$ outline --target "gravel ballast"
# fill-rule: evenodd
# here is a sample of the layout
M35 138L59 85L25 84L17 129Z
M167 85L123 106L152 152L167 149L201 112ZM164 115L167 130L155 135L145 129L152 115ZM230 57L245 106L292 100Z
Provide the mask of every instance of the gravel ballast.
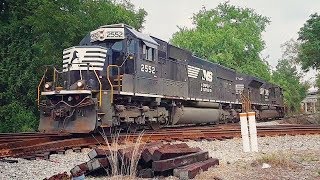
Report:
M320 179L320 135L299 135L297 136L263 137L259 137L258 140L259 152L255 153L246 153L242 152L242 140L238 138L228 140L207 142L209 141L195 142L191 141L187 143L190 146L199 147L209 152L209 155L220 160L220 165L216 168L212 168L208 171L202 173L195 178L198 179L244 179L242 180L251 179ZM270 168L261 168L264 162L271 166Z
M220 165L198 175L195 179L320 179L320 135L302 135L297 136L263 137L258 137L259 153L242 153L242 140L238 138L219 141L190 141L186 143L192 147L199 147L204 150L209 152L209 156L220 159ZM87 153L91 150L85 149L80 153L76 153L71 150L66 151L66 155L61 155L55 154L50 156L50 160L30 160L18 159L18 163L12 163L0 162L0 179L42 179L50 177L55 174L64 172L65 171L69 173L70 169L79 164L88 160ZM272 166L263 170L261 159L276 160L277 164L268 163ZM276 154L285 160L285 163L277 161ZM167 179L175 179L173 176ZM95 179L93 176L88 179Z
M71 150L66 151L65 155L55 154L50 155L50 160L44 160L40 159L32 160L27 160L18 158L18 163L10 163L0 162L0 179L6 180L23 179L41 179L48 178L58 173L69 172L74 166L86 161L89 159L87 154L91 149L83 149L81 153L76 153Z
M259 153L244 153L242 150L242 139L238 138L233 139L229 139L221 141L208 141L204 140L200 142L193 141L189 141L187 144L192 147L199 147L204 150L208 151L210 156L218 158L221 162L230 163L240 160L251 161L260 156L258 155L264 154L281 151L287 151L296 150L300 151L313 150L318 150L320 154L320 135L305 135L303 136L300 135L296 136L291 136L269 137L258 137L258 143Z

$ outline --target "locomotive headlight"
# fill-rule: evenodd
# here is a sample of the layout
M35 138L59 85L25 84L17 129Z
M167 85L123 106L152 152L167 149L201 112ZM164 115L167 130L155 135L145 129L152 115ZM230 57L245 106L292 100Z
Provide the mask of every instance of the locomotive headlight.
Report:
M83 81L78 81L77 84L78 89L83 89L85 85L85 82Z
M47 89L51 88L50 87L50 86L47 82L45 85L46 90Z
M77 81L77 86L80 87L84 86L83 85L83 84L80 80L78 83Z
M46 82L44 86L45 90L49 91L50 89L51 91L52 83L53 82L47 82L47 84Z

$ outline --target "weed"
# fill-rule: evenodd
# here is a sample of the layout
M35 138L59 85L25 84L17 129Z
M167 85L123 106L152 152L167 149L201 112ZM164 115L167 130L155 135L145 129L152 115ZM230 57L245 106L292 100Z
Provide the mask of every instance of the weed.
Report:
M111 166L111 170L109 175L110 175L112 180L113 178L118 179L134 179L136 178L138 163L139 160L142 152L142 150L145 144L142 141L142 137L143 139L144 132L140 132L138 137L134 141L134 142L131 141L130 143L128 134L126 135L120 134L120 131L115 132L111 134L111 138L110 136L108 137L104 131L100 133L104 139L107 146L107 150L111 152L111 153L109 157L109 162ZM125 149L126 148L130 148L130 152L129 153L131 157L130 159L124 157L125 153L119 153L120 148L121 149ZM120 141L125 141L124 145L119 145Z
M256 161L260 164L266 163L272 165L270 166L283 167L294 167L293 163L290 159L290 158L289 154L281 153L271 153L269 154L265 154L258 158Z

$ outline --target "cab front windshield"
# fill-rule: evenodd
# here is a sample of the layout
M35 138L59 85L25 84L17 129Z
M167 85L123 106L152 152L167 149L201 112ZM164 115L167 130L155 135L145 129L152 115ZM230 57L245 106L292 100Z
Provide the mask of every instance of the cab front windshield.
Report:
M123 50L123 40L109 40L106 42L106 46L108 49L112 49L114 51L119 52Z

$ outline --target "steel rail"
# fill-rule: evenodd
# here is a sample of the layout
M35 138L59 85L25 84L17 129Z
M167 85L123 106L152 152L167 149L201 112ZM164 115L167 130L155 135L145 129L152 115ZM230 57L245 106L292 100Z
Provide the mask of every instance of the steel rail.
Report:
M74 135L56 136L44 136L41 138L33 138L15 142L0 144L0 158L9 157L23 157L40 153L48 152L77 147L87 147L93 145L107 143L100 134L88 134L86 135L79 136ZM230 126L228 127L218 127L214 128L210 127L204 128L206 127L188 129L180 128L173 130L147 131L143 133L142 140L143 142L156 141L172 141L179 140L183 141L192 140L200 140L204 139L211 140L221 140L241 137L241 132L239 126ZM257 132L259 137L268 136L300 135L311 134L320 134L320 126L282 126L269 126L257 127ZM141 134L140 132L127 134L120 133L117 138L119 143L124 143L128 141L135 142ZM107 136L108 142L112 142L112 135Z

